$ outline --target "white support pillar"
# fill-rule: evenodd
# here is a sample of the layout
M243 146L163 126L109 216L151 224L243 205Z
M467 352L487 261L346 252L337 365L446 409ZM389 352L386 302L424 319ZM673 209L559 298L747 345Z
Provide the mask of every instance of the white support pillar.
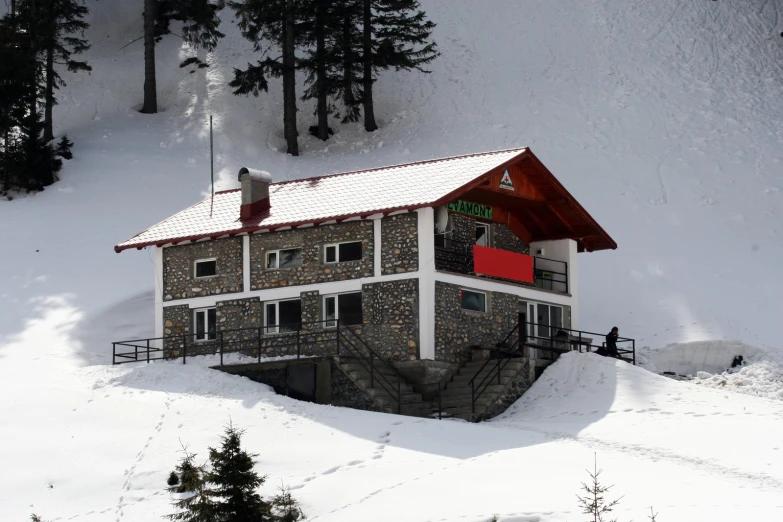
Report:
M382 224L382 219L379 217L373 220L374 244L374 277L381 277L382 271L381 263L382 263L381 251L382 245L382 232L381 228Z
M244 235L243 238L243 247L242 251L243 255L243 292L250 292L251 282L250 243L250 235Z
M572 240L568 240L568 290L571 295L573 303L571 307L571 328L577 330L581 329L579 318L579 310L580 306L579 295L579 288L578 251L578 246L576 241Z
M435 254L434 231L434 210L430 207L417 209L418 218L417 227L419 256L418 260L419 292L419 317L420 359L435 360Z
M153 246L154 260L154 313L155 337L164 337L163 301L163 247Z

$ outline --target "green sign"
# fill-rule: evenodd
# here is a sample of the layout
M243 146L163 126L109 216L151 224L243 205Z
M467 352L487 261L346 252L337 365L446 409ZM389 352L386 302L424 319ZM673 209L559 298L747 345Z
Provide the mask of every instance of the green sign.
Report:
M492 220L492 207L469 202L458 200L447 205L448 210L455 212L489 220Z

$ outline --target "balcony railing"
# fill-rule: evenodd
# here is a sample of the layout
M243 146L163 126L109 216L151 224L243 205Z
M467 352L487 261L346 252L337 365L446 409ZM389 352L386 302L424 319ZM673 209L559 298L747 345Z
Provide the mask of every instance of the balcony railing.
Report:
M451 239L435 234L435 261L436 269L464 274L477 275L474 269L473 244ZM533 286L541 289L564 293L569 293L568 266L567 262L546 258L533 256Z

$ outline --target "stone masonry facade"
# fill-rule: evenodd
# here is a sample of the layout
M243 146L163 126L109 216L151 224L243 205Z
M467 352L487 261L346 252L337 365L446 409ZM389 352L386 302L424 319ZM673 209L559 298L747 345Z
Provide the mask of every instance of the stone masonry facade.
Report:
M363 309L363 323L361 329L362 338L377 352L383 357L398 361L419 359L419 311L418 278L363 285L362 305Z
M250 259L251 269L250 282L251 290L257 290L298 285L304 285L346 280L373 276L374 248L373 222L369 220L352 222L276 232L251 235L250 243ZM362 259L355 261L332 263L324 263L324 245L361 240L362 244ZM275 250L301 248L301 266L278 269L266 269L266 253Z
M243 262L241 237L235 237L164 248L163 253L163 297L164 301L229 293L242 291L243 279L242 267ZM216 259L216 276L195 279L195 262L201 259Z
M529 246L527 245L510 230L505 224L499 223L491 223L490 228L491 246L500 249L522 254L530 254ZM454 213L450 213L454 229L452 233L452 239L459 242L473 244L475 241L475 225L478 220L470 216Z
M435 286L435 360L458 363L471 361L471 346L493 347L505 337L514 327L518 321L517 302L518 298L514 295L497 292L487 292L487 313L462 310L460 302L460 286L436 281Z
M381 225L382 244L381 249L381 274L386 275L401 273L414 272L418 270L418 240L417 225L418 215L414 213L407 213L382 218Z

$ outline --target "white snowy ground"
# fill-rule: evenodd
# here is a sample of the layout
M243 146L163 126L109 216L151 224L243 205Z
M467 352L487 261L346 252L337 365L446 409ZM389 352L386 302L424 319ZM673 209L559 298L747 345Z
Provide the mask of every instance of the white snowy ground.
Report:
M579 521L574 495L596 451L607 479L623 495L619 519L644 520L647 505L656 505L662 521L780 520L783 513L783 402L773 400L781 344L783 229L783 54L781 1L599 0L572 2L504 0L422 1L437 26L435 36L442 53L430 74L382 75L377 85L379 131L368 136L358 125L340 126L327 144L303 134L299 159L283 154L278 82L260 99L234 98L225 86L232 69L254 59L225 12L225 38L205 71L180 70L176 65L187 53L173 37L158 46L160 115L140 116L142 49L138 43L119 49L142 33L139 2L92 1L92 75L69 76L55 109L56 133L66 132L77 144L59 182L39 195L0 202L0 521L24 520L32 510L51 520L148 522L169 511L163 484L176 459L180 438L203 456L229 418L247 430L246 442L259 456L259 470L270 474L269 493L282 481L296 490L312 520L487 520L496 512L503 521ZM309 405L278 397L256 384L194 365L159 364L146 367L109 367L110 341L143 336L152 332L152 266L148 251L114 254L111 246L202 197L209 189L207 113L215 115L217 189L233 187L240 166L261 167L284 179L528 144L618 242L619 250L581 256L582 327L605 332L614 323L643 346L662 347L674 342L738 340L767 354L743 371L763 397L731 393L742 387L712 381L727 363L718 360L701 382L678 382L592 356L565 356L504 418L485 425L418 420ZM694 365L694 352L680 346L649 361ZM310 106L300 105L299 130L311 123Z

